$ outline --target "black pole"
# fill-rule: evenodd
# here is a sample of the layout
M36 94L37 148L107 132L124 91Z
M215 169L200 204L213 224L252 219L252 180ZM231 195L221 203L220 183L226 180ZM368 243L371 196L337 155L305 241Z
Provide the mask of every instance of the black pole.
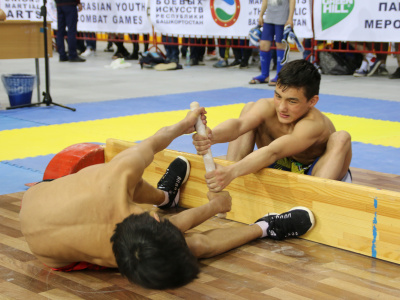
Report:
M53 102L50 93L49 70L48 46L47 37L47 10L46 5L48 0L43 0L43 6L41 7L41 11L40 15L43 16L43 23L44 45L44 50L45 72L45 91L42 93L43 97L43 102L20 105L9 107L6 109L12 109L26 107L37 106L42 104L46 104L46 106L54 105L74 111L77 109L69 107Z
M47 10L46 3L47 5L47 0L43 0L43 5L41 8L41 16L43 16L43 30L44 38L45 68L45 75L46 73L45 82L46 92L43 92L44 100L46 104L46 106L49 106L52 101L49 91L50 89L49 80L49 76L47 76L49 73L48 52L47 29Z

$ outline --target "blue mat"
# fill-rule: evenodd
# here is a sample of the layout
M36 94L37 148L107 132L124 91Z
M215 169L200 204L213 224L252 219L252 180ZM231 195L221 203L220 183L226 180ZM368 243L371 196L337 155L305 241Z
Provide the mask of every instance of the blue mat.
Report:
M130 115L188 109L191 101L197 101L203 106L208 107L225 105L255 101L261 98L273 97L274 91L255 88L232 88L199 92L137 98L91 103L79 103L70 106L77 108L76 112L55 106L25 108L6 111L0 111L0 130L5 130L83 121L111 118ZM324 112L367 118L400 122L400 103L398 102L330 95L320 95L320 99L316 107ZM25 183L41 181L46 167L53 155L48 155L0 162L0 194L6 194L26 190ZM380 172L400 175L400 165L397 161L400 156L400 148L386 147L353 142L353 158L351 166ZM191 153L195 153L190 135L180 137L171 143L169 149ZM225 155L227 151L227 144L212 145L213 157Z
M67 123L110 118L147 113L189 109L190 103L195 100L205 107L217 106L240 103L245 103L263 98L273 97L274 91L252 88L234 88L230 89L226 89L159 96L146 97L109 101L85 103L80 103L72 105L78 110L75 112L55 106L36 107L24 108L8 111L0 111L0 130ZM320 95L320 99L316 107L322 111L336 114L392 121L400 121L399 113L400 109L400 102L369 99L330 95Z

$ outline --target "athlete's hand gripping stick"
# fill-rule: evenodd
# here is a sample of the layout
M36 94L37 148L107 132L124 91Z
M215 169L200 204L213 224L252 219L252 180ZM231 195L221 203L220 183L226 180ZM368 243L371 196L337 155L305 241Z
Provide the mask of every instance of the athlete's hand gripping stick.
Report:
M203 159L206 171L206 173L210 172L215 170L215 166L212 155L211 150L212 149L208 149L207 154L203 155ZM201 116L199 116L195 125L195 128L198 134L202 136L206 136L206 130L205 126L202 121ZM199 103L195 101L190 104L190 108L192 111L200 107ZM216 215L220 218L226 218L226 213L220 213Z

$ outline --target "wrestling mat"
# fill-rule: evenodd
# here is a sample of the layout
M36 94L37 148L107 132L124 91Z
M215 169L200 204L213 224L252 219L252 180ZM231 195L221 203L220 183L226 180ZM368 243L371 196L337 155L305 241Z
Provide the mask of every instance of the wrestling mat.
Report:
M105 143L106 139L110 137L129 141L140 141L155 133L161 127L175 123L186 115L192 101L197 101L207 109L208 125L212 128L226 119L238 116L245 103L273 96L273 90L240 87L235 88L127 99L74 104L69 106L76 108L76 112L55 106L46 106L0 111L0 195L27 190L24 184L41 180L47 164L56 153L73 144L85 142ZM378 100L322 94L316 107L330 117L338 130L347 130L352 135L353 157L351 166L374 171L400 175L400 113L400 102ZM191 153L195 153L190 134L176 139L168 148ZM226 155L227 144L212 146L213 156Z

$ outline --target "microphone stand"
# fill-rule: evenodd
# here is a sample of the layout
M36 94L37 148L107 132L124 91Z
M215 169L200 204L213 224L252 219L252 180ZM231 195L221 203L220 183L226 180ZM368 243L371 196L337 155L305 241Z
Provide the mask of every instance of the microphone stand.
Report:
M49 78L49 63L48 52L47 29L48 31L47 24L47 7L46 9L47 0L43 0L43 5L41 9L40 15L43 16L43 22L44 44L44 54L45 68L45 72L46 90L42 93L43 97L43 101L42 102L27 104L19 105L6 108L8 109L12 109L26 107L36 106L44 104L47 106L53 105L68 109L74 111L76 111L76 109L53 102L50 93L49 89L50 91L49 85L50 87Z

